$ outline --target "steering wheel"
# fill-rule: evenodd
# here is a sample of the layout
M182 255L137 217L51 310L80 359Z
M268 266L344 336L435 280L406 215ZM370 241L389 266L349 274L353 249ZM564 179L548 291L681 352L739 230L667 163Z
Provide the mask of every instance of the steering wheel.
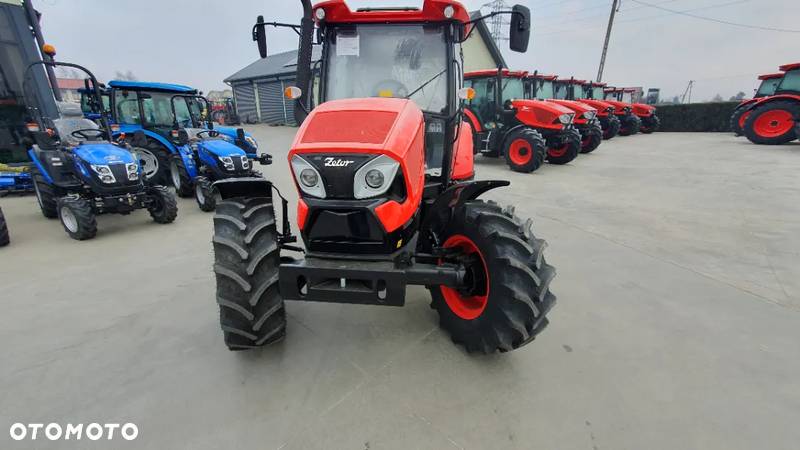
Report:
M206 134L208 134L208 137L212 138L216 138L220 135L219 131L215 130L203 130L196 133L196 137L201 138L201 135Z
M71 135L76 138L83 139L89 141L101 139L105 137L105 131L101 129L96 129L93 128L89 129L81 129L71 132Z
M377 83L372 89L373 94L381 97L380 93L383 91L388 91L392 93L391 97L398 98L404 98L408 96L409 92L408 88L402 83L396 80L392 79L386 79Z

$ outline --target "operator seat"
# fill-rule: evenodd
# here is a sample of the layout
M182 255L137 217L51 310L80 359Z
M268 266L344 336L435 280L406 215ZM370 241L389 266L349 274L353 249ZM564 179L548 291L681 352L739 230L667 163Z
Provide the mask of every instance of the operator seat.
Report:
M69 145L74 146L85 140L72 135L73 131L85 129L99 129L99 126L95 122L85 118L79 104L67 102L56 102L61 116L53 121L60 138L63 142Z

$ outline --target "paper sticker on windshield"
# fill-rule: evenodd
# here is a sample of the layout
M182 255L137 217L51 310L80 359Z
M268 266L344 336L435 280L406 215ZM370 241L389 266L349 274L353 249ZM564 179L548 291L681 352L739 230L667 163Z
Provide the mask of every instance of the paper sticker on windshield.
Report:
M343 35L339 34L337 37L336 45L336 49L337 56L354 56L358 57L360 52L360 43L358 35Z

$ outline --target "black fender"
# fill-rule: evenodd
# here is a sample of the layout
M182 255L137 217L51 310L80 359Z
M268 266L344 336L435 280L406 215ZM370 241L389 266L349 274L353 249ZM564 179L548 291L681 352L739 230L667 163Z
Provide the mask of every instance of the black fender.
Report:
M243 177L241 178L234 178L224 179L214 182L213 185L222 200L238 197L261 197L272 198L272 192L273 186L271 182L261 177Z
M423 251L430 251L433 246L441 243L437 241L452 218L454 211L465 203L476 198L489 190L510 185L510 181L504 180L481 180L461 183L452 186L443 192L427 207L425 216L420 226L420 234L423 238L420 243Z
M793 102L800 105L800 96L791 94L776 94L776 95L765 97L757 101L747 105L746 111L752 111L757 108L772 102L779 101L788 101Z

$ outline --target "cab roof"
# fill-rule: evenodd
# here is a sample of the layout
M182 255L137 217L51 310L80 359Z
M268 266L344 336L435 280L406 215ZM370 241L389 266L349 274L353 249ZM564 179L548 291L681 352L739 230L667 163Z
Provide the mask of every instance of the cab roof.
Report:
M137 91L143 90L170 92L194 94L198 91L191 87L183 85L164 83L117 80L113 80L108 83L109 86L113 88Z
M543 79L549 81L553 81L557 79L557 75L542 74L536 73L534 74L529 74L528 77L531 78Z
M782 78L784 75L783 71L779 73L763 74L758 77L759 80L766 80L778 78Z
M579 84L586 84L588 80L584 80L572 78L559 78L558 81L561 82Z
M460 2L455 0L425 0L421 9L416 7L377 7L362 8L352 11L344 0L324 0L314 5L312 15L317 22L338 23L368 23L439 22L451 20L466 23L470 21L470 16L468 12ZM453 8L453 14L450 18L446 17L444 11L449 6ZM322 21L317 18L317 12L320 8L326 12Z
M783 65L779 67L779 70L785 72L793 70L800 69L800 62L796 63L794 63Z
M464 74L464 78L473 78L493 76L497 75L498 69L488 69L486 70L482 70L467 72ZM511 71L508 69L502 69L502 75L509 77L522 78L528 76L528 71Z

